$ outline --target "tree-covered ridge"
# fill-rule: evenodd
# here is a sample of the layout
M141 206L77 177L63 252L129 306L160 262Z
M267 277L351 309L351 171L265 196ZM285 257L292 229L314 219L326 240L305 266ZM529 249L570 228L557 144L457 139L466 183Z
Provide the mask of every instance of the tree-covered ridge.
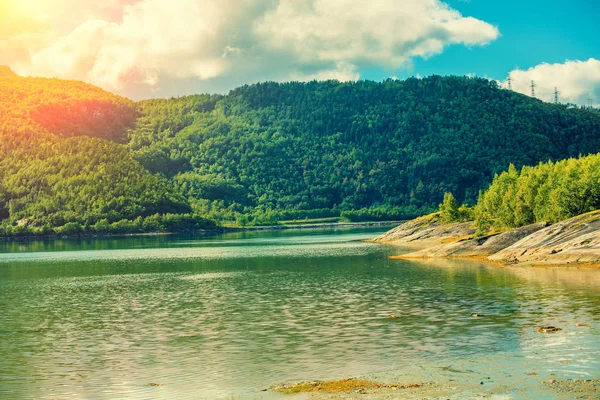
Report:
M7 205L12 219L30 219L39 225L61 226L68 222L78 222L91 225L104 218L112 222L122 219L134 219L139 216L148 216L157 213L185 213L191 211L186 201L179 195L170 192L164 179L151 175L138 163L133 160L124 147L99 139L78 138L60 140L39 140L32 146L24 146L13 150L0 161L0 169L4 177L2 181L4 189L12 197Z
M17 75L7 66L4 66L0 65L0 77L4 77L15 76Z
M399 218L434 211L446 192L453 192L457 199L444 201L452 218L457 204L475 204L478 194L511 162L517 167L584 154L600 152L600 117L598 113L542 102L498 87L494 81L454 77L343 83L335 81L300 83L267 83L241 87L226 95L203 95L145 101L136 104L84 83L10 76L0 79L0 234L143 231L193 229L210 226L204 218L248 224L274 223L280 220L341 216L351 220ZM555 207L557 219L567 214ZM497 215L487 218L496 223Z
M0 235L45 234L49 233L116 232L175 230L214 226L198 216L190 214L191 209L186 199L172 188L165 178L153 175L134 159L127 147L111 140L122 140L136 113L132 102L83 83L17 77L0 79ZM50 121L41 110L49 110L55 121Z
M514 228L537 222L555 223L581 214L600 209L600 153L586 157L572 158L556 162L541 163L534 167L524 167L519 171L513 165L505 172L495 177L490 188L481 195L475 211L477 224L481 231L493 226L498 229Z
M26 78L0 74L0 134L21 135L50 133L64 137L83 135L113 140L122 140L124 131L135 123L136 115L134 103L130 100L112 94L94 86L82 82L40 78Z
M500 173L510 163L520 166L600 151L600 118L597 114L565 106L545 103L511 91L499 89L495 82L482 79L432 76L424 79L390 80L380 83L365 81L342 83L335 81L300 83L265 83L237 88L224 97L198 96L140 103L137 108L142 115L137 128L129 133L131 147L136 158L149 169L170 178L200 211L228 216L252 213L277 215L283 212L324 209L367 214L373 208L385 216L418 214L434 210L446 192L454 192L459 202L476 203L478 192L487 187L495 173Z

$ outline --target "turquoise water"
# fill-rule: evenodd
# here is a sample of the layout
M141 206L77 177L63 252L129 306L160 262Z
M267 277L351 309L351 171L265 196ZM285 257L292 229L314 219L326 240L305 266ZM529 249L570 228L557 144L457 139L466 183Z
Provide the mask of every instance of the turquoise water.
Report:
M386 258L404 249L359 241L378 235L383 228L356 229L239 233L208 237L153 236L133 238L0 244L0 398L275 398L279 395L261 390L285 382L360 376L405 382L454 381L472 384L485 380L485 387L513 398L558 398L540 386L543 379L599 378L600 372L600 270L505 269L468 261L406 262ZM534 331L540 325L562 326L563 331L545 335ZM482 318L471 318L472 311L484 314Z

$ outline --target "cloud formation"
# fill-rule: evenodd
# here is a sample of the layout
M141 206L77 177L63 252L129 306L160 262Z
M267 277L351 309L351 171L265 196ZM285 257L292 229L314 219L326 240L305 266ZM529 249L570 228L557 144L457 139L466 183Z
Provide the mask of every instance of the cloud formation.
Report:
M527 95L531 95L531 80L535 82L536 97L545 101L554 101L554 92L556 87L560 93L559 98L560 103L569 103L587 105L589 99L597 106L600 102L600 60L592 58L586 61L569 61L553 64L543 63L527 70L514 70L509 75L512 81L512 89ZM507 81L503 85L507 88Z
M205 82L235 80L242 77L248 82L264 80L358 79L360 68L378 66L394 71L409 64L414 57L426 58L439 53L448 45L459 44L470 46L486 45L500 36L497 28L483 21L464 16L439 0L110 0L102 6L79 5L70 11L72 29L62 34L55 28L29 29L0 36L0 51L11 46L20 50L20 54L6 53L1 60L23 75L50 76L84 80L114 91L129 94L134 90L161 88L161 94L173 94L163 89L172 82L192 79ZM66 0L53 0L53 13L29 18L50 18L50 26L56 26L58 8L68 6ZM50 0L22 0L43 3L50 4Z

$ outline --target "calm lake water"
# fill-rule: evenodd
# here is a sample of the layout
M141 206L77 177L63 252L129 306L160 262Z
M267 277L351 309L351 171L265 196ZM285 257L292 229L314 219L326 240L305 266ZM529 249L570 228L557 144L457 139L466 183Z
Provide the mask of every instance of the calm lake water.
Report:
M0 398L172 398L278 398L277 394L260 391L270 386L286 382L359 376L404 382L454 381L494 387L510 398L555 398L540 387L543 379L600 378L600 269L505 269L468 261L445 261L411 262L386 259L403 251L399 247L361 242L382 232L385 228L355 229L240 233L200 238L158 236L154 237L0 244ZM534 332L540 325L557 325L564 329L551 335ZM480 312L485 316L473 319L471 312Z

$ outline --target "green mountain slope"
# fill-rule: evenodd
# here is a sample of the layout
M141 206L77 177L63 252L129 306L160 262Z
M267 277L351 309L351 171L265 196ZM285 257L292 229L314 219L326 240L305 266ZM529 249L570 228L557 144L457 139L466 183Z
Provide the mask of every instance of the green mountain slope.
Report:
M203 221L197 218L181 219L154 215L169 213L189 213L191 209L188 203L165 179L150 173L135 160L124 145L114 142L124 140L125 129L132 126L137 115L133 102L80 82L0 76L0 218L2 222L0 234L64 233L159 230L172 227L174 220L194 225Z
M548 104L511 91L499 89L495 82L482 79L433 77L400 81L341 83L335 81L300 83L267 83L241 87L224 96L193 96L177 99L142 102L137 105L141 115L136 128L129 133L129 145L134 155L146 168L170 178L198 210L225 218L251 212L276 218L318 214L302 213L297 210L334 209L338 211L371 208L384 217L424 213L436 208L445 192L453 192L459 200L475 204L479 191L487 187L495 175L512 163L519 166L600 151L600 118L598 114L561 105ZM346 213L360 218L361 213Z
M271 223L285 219L344 216L350 219L403 217L435 210L445 192L453 192L459 201L475 204L479 191L488 187L495 175L512 163L518 167L600 152L600 117L599 113L546 103L498 87L489 80L438 76L400 81L342 83L335 81L300 83L266 83L238 88L225 95L201 95L136 103L80 82L18 77L2 69L0 87L0 234L185 230L211 226L204 218L241 223Z

